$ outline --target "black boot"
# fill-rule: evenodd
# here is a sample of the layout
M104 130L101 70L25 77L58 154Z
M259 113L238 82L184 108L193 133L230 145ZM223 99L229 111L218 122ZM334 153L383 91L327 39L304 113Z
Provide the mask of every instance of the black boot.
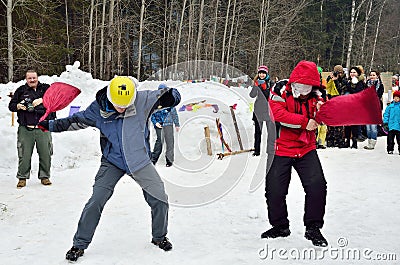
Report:
M351 148L357 149L357 138L353 137L352 140L352 144Z
M154 239L150 242L152 243L165 251L170 251L172 249L172 245L167 237L164 237L164 239L160 241L155 241Z
M306 227L305 238L311 241L315 246L324 247L328 246L328 242L327 241L323 236L320 231L320 227L317 225L311 225Z
M339 148L349 148L350 146L350 139L347 139L339 145Z
M270 229L266 231L261 234L261 238L273 238L282 237L286 237L290 235L289 225L282 225L280 226L275 226Z
M70 261L77 261L78 258L82 256L83 256L84 252L84 249L80 249L75 247L72 247L66 254L66 259Z

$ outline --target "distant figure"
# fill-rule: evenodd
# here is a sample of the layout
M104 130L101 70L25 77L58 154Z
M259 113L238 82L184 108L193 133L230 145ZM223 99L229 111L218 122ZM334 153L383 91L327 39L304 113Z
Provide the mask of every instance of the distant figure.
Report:
M174 160L174 125L177 132L179 131L180 126L179 121L179 117L175 107L171 107L173 108L168 108L157 110L151 115L151 120L154 126L156 132L157 138L151 156L152 163L156 164L162 152L163 141L166 145L166 150L165 154L166 158L166 167L172 167ZM168 87L164 84L160 84L158 89L164 89Z
M393 101L390 105L386 107L383 117L383 125L385 130L388 131L387 142L387 150L388 154L393 154L394 148L394 139L396 138L399 154L400 156L400 91L395 91L393 95Z
M382 98L384 91L384 86L382 80L380 79L380 75L379 71L373 70L372 72L371 70L369 77L367 81L367 87L374 87L381 106L381 111L383 108L383 103ZM370 125L366 125L366 131L368 140L368 144L363 148L369 150L374 150L377 141L378 131L378 125L376 124L368 124Z
M250 98L256 98L254 105L253 117L252 119L254 123L255 132L254 133L254 149L253 156L259 156L260 154L261 139L262 133L263 122L266 122L268 136L267 145L267 153L272 154L273 152L273 143L269 143L275 140L269 135L272 135L272 131L275 130L274 124L271 120L269 112L268 100L273 83L270 79L268 72L268 67L262 64L258 69L258 73L254 80L254 84L249 94Z
M18 189L22 188L26 186L26 180L30 178L31 164L31 159L34 147L36 147L39 158L39 166L38 177L43 185L47 186L52 184L50 180L51 156L53 151L51 133L41 131L37 126L40 118L45 114L46 110L41 102L44 94L50 85L38 82L38 73L34 70L28 70L25 75L26 83L18 88L16 90L9 104L9 110L13 112L17 112L19 126L17 134L18 168L17 177L19 180L17 184ZM46 118L46 120L52 120L56 118L56 113L52 112Z

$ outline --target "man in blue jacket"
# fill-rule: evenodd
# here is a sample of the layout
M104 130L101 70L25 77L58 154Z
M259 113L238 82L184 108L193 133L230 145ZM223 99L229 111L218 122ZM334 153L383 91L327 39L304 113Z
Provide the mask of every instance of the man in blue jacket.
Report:
M180 101L180 93L175 89L167 88L155 91L137 91L138 83L131 77L117 76L111 80L110 84L97 92L96 99L86 110L76 113L70 117L49 122L41 122L40 126L52 132L58 132L82 129L90 126L99 128L101 134L100 141L102 153L101 164L93 186L93 194L85 206L78 224L78 227L73 239L73 247L66 253L66 260L75 261L80 257L91 242L96 228L99 222L103 208L112 195L117 182L126 174L132 177L142 188L145 199L151 208L152 222L152 243L167 252L173 248L167 237L168 215L169 205L163 182L151 162L146 149L144 129L149 116L154 109L176 106Z

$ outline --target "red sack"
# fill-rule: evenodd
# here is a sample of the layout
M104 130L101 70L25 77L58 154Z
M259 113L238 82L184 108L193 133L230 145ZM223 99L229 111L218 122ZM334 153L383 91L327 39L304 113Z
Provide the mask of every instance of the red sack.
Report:
M60 82L56 82L52 84L46 91L43 97L43 105L46 109L46 113L40 118L39 122L43 121L51 112L54 112L62 109L69 105L80 93L80 89L68 84Z
M323 123L329 126L342 126L357 125L378 124L382 124L382 112L380 102L374 87L370 87L358 93L334 97L322 105L320 109L316 114L315 120L319 123Z

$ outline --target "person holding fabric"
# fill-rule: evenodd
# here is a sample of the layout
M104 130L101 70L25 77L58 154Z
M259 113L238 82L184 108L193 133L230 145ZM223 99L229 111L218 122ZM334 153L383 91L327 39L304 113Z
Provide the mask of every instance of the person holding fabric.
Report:
M156 132L157 138L151 156L152 163L156 164L162 152L163 143L165 140L166 148L165 156L166 158L166 167L172 167L174 160L174 125L177 132L178 132L180 127L179 122L179 117L175 107L157 110L153 113L150 118ZM168 87L164 84L160 84L158 89L164 89Z
M342 95L345 87L347 86L346 78L343 67L340 65L336 65L331 73L327 78L327 85L326 90L327 94L327 98L330 99L334 97ZM344 145L344 126L327 126L327 134L326 139L327 147L340 147Z
M109 85L98 91L95 99L88 108L69 117L53 121L41 121L39 126L52 132L72 131L89 127L95 127L99 129L101 134L100 141L102 153L101 164L96 176L92 195L83 210L73 241L73 245L66 255L66 260L75 261L82 255L91 242L105 205L112 195L115 187L119 180L126 174L133 178L142 188L145 200L151 208L152 226L152 243L167 252L172 249L172 245L167 237L168 215L169 205L163 182L150 160L147 152L145 140L145 127L150 113L158 108L175 107L180 101L180 94L175 88L169 88L153 91L148 90L137 91L138 84L135 79L125 76L116 76L110 81Z
M364 89L365 85L362 77L362 73L360 69L359 68L354 66L350 68L350 75L346 88L344 95L350 94L354 94L360 92ZM345 126L345 142L342 148L349 148L350 146L350 140L351 138L352 142L351 148L357 149L357 143L361 133L360 125L353 125L349 126Z
M324 223L324 219L327 189L327 185L315 145L316 138L315 134L318 124L314 119L315 114L322 104L320 85L320 77L315 63L307 61L300 61L292 72L284 91L280 95L273 90L270 100L270 104L274 120L280 123L279 133L275 143L275 155L271 167L266 175L265 195L268 209L268 218L272 228L262 233L260 238L269 238L286 237L290 235L286 198L291 177L292 168L296 170L302 183L305 193L305 211L303 221L306 228L305 233L305 238L311 241L313 245L325 247L329 244L320 231Z
M18 180L17 187L19 189L26 186L26 180L30 178L31 164L31 160L33 151L35 144L39 158L39 164L38 177L43 185L47 186L52 184L50 180L51 156L53 151L51 133L49 132L43 132L36 126L40 118L45 114L46 110L42 103L43 96L50 85L38 82L38 75L36 71L31 69L27 71L25 75L26 83L18 88L13 95L8 107L10 111L17 112L17 121L19 124L17 135L18 167L17 176ZM56 113L53 112L45 118L48 120L52 120L56 118Z
M384 91L384 86L380 77L380 75L379 71L373 70L370 73L369 78L367 81L367 87L374 87L380 102L381 107L381 111L383 108L383 103L382 98ZM363 148L369 150L374 150L377 141L378 131L378 125L376 124L368 124L370 125L366 125L366 131L368 140L368 144Z
M258 69L258 73L254 79L254 83L249 94L250 98L256 98L254 104L253 119L255 131L254 134L254 149L253 156L260 156L261 141L263 122L266 122L268 136L267 141L267 153L273 153L273 140L270 136L275 128L274 124L271 120L269 113L268 100L273 83L270 79L268 72L268 67L262 64Z

